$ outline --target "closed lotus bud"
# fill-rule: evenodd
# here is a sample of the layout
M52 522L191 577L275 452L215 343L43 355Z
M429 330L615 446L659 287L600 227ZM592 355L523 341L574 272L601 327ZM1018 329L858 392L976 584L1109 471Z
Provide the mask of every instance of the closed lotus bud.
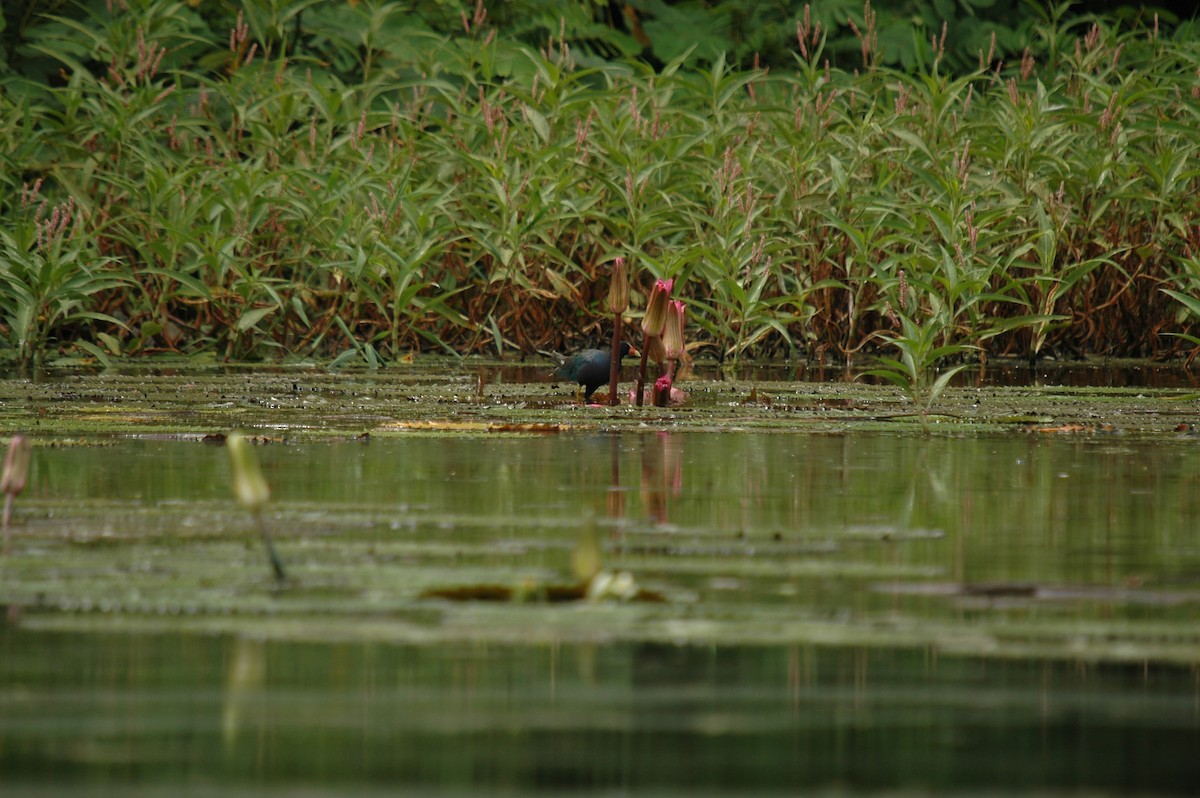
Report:
M668 313L663 335L663 344L666 358L676 360L682 357L684 350L683 330L685 318L685 306L682 300L674 300L668 304Z
M650 295L642 324L642 330L645 335L655 337L662 335L667 319L669 299L673 284L673 280L667 279L659 279L655 283Z
M240 432L233 432L227 438L226 445L233 474L234 492L239 503L251 510L257 512L269 501L270 495L269 487L261 470L258 460L250 442Z
M625 259L619 257L614 261L608 295L608 306L611 313L618 314L624 313L628 309L630 290L628 275Z
M0 475L0 492L14 496L20 494L24 489L27 483L31 451L31 441L23 435L17 434L12 437L4 460L2 475Z
M665 363L666 359L666 354L661 337L649 337L645 345L648 359L661 365Z

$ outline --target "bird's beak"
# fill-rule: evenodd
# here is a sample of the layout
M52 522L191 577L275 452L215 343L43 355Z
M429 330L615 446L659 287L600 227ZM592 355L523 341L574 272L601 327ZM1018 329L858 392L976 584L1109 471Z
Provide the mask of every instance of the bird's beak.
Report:
M627 354L630 356L639 357L641 354L639 350L631 345L629 350Z

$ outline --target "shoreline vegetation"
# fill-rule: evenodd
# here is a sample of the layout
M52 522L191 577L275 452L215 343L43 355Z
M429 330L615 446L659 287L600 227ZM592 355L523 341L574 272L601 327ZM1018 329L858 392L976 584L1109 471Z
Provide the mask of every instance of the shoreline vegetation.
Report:
M627 319L637 319L656 280L671 280L688 309L690 354L724 363L785 356L870 364L916 385L930 369L995 357L1193 357L1200 340L1200 46L1191 27L1048 15L1020 57L1002 61L993 38L979 41L977 67L947 67L945 29L916 50L916 64L901 70L883 60L870 5L839 26L855 34L862 51L832 64L826 46L833 28L805 15L797 22L790 67L753 70L685 52L656 68L631 58L603 61L574 52L562 30L539 49L498 31L478 4L453 35L422 29L395 3L282 4L275 16L238 17L223 28L185 3L116 1L29 24L0 84L0 358L22 365L41 362L111 363L125 357L169 352L245 360L300 356L378 367L420 351L509 355L605 343L612 332L606 297L614 261L625 258L634 288ZM322 59L286 45L303 28L323 43Z

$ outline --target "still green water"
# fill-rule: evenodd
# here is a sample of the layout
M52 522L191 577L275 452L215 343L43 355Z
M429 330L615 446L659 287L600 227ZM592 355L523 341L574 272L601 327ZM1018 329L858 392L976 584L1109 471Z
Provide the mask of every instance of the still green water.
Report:
M350 795L387 789L399 793L524 794L586 791L604 794L793 794L818 789L840 792L969 790L1187 794L1195 787L1197 735L1195 675L1182 669L936 658L918 651L773 647L674 646L660 644L492 646L305 645L225 637L26 634L2 634L3 717L0 726L5 795L41 788L45 794L257 794Z
M1123 436L788 434L630 431L539 436L402 436L362 443L270 445L258 449L275 497L268 521L294 581L276 591L251 522L231 504L224 450L197 442L116 440L110 447L38 448L9 554L0 563L0 603L10 608L0 631L0 783L4 794L347 794L379 792L732 794L950 791L1193 794L1200 779L1200 567L1194 437L1146 440ZM590 536L599 541L607 569L627 571L665 602L560 605L456 603L422 597L430 588L569 582L571 550Z

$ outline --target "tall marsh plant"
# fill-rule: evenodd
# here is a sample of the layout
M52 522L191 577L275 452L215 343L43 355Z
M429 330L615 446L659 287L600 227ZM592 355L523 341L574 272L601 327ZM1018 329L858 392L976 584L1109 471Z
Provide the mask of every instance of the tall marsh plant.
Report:
M89 309L89 301L95 294L125 285L127 281L110 269L111 259L100 257L94 249L94 239L80 234L81 223L74 199L52 206L39 195L40 185L36 184L23 193L21 218L15 228L0 231L0 310L3 314L8 341L20 365L28 366L43 356L52 337L70 324L98 321L120 328L123 323L109 314ZM103 358L105 354L95 344L77 336L70 342Z
M901 268L939 299L887 334L916 343L928 325L953 331L924 348L967 344L997 355L1038 356L1059 351L1165 355L1187 341L1158 334L1191 329L1163 289L1194 296L1177 264L1199 252L1198 51L1187 37L1172 39L1154 28L1068 23L1058 9L1041 22L1023 58L1003 64L1003 46L981 36L974 69L957 58L969 45L939 35L913 44L910 69L897 71L880 16L865 6L852 28L808 10L796 31L794 69L749 70L709 53L677 52L661 69L575 50L579 9L533 47L497 28L487 9L411 11L395 2L344 4L278 3L237 13L157 1L90 5L87 21L66 10L21 30L55 84L0 76L0 244L6 260L0 309L14 357L29 362L62 334L97 356L171 350L244 358L276 353L383 364L411 349L501 352L572 346L602 337L608 262L626 255L631 273L676 280L698 330L696 345L731 364L741 358L805 352L851 358L898 351L880 335L880 310ZM41 179L51 209L72 201L88 223L43 242L19 190ZM827 42L855 45L828 53Z
M912 402L918 406L924 419L953 377L970 364L964 363L942 366L946 361L962 357L978 347L956 341L954 319L946 302L934 292L928 284L909 285L905 272L901 269L896 280L895 303L887 302L883 316L893 325L893 330L877 333L880 340L893 349L896 356L880 355L879 367L866 371L865 375L880 377L901 388Z

